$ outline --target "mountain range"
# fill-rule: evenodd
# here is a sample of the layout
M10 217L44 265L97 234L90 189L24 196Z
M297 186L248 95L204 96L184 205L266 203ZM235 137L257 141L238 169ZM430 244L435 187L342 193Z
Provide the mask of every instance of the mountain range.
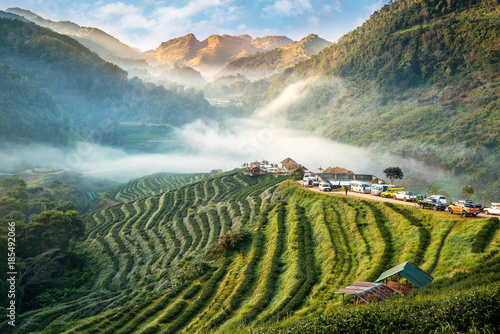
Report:
M310 35L297 42L285 36L269 36L254 38L248 35L233 36L227 35L213 35L200 42L193 34L169 40L160 44L157 49L144 52L123 43L116 38L97 28L84 27L69 21L52 21L30 11L15 7L6 9L5 13L13 14L59 33L70 36L92 51L97 53L100 57L117 65L130 72L132 76L137 76L143 79L156 77L162 80L168 80L189 86L193 85L199 87L204 82L202 78L193 78L193 72L186 71L186 75L193 79L184 79L178 75L179 68L190 67L202 72L206 79L222 75L242 73L254 79L281 72L284 68L291 66L317 52L331 44L315 35ZM229 65L222 72L218 73L225 65ZM268 51L272 51L270 55L264 56ZM169 74L168 70L175 70ZM168 68L166 73L164 66Z
M44 18L28 10L17 8L9 8L4 11L18 15L41 26L62 34L70 36L86 47L95 52L102 58L108 60L112 59L129 58L135 59L142 58L142 54L140 50L129 46L121 42L116 38L97 28L79 26L78 24L68 21L63 21L55 22Z
M240 74L252 80L257 80L275 74L281 73L285 68L290 67L303 60L319 52L330 45L331 43L323 39L316 35L312 34L300 40L266 52L262 52L244 57L239 57L226 64L217 76L235 75Z
M264 52L292 43L292 40L284 36L270 36L254 39L248 35L235 36L225 35L212 35L203 41L199 41L193 33L188 35L170 40L161 44L156 50L151 50L144 53L149 60L164 63L187 65L211 74L217 73L226 63L232 60L254 54L258 52Z
M13 19L0 18L0 64L5 65L1 71L7 75L1 79L6 88L0 91L0 102L2 106L2 117L8 117L7 121L1 123L2 133L11 134L4 141L17 141L21 139L27 141L56 142L67 145L72 136L63 137L77 131L83 138L103 144L117 144L120 140L115 136L120 136L120 122L157 123L175 125L185 124L193 119L213 114L213 109L203 97L202 93L177 87L167 88L144 82L138 78L128 79L126 72L117 66L104 60L71 37L63 35L30 22ZM65 120L60 131L53 131L52 126L40 126L45 123L52 124ZM17 94L13 87L19 87ZM72 130L61 131L68 127ZM9 126L15 122L18 126ZM25 95L26 99L18 98ZM38 119L46 120L40 123Z

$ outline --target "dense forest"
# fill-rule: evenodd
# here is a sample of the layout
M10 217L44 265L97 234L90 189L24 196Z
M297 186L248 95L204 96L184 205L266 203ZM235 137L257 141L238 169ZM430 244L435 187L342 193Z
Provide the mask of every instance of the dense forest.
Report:
M30 82L25 76L21 76L17 70L14 70L5 65L0 64L0 122L1 126L0 137L0 142L11 141L21 142L28 141L27 134L30 140L42 143L46 143L63 144L71 140L78 139L78 134L72 130L70 120L53 98L47 91L42 89L37 85Z
M73 203L78 201L77 191L60 180L54 179L51 183L44 186L31 186L22 178L14 177L0 179L0 248L3 254L7 254L7 232L14 226L17 239L15 255L16 259L16 266L20 272L17 299L17 304L22 306L24 310L35 309L46 305L62 298L82 292L81 286L89 277L89 269L86 256L82 253L76 250L76 242L83 236L84 228L83 219L78 215L77 206ZM4 278L0 284L0 292L6 297L8 289L8 283ZM2 261L1 266L2 273L7 273L7 261ZM8 306L3 301L0 307Z
M195 119L212 115L213 111L201 92L190 89L185 90L176 85L171 89L144 82L136 78L129 80L126 72L117 66L103 60L73 39L33 24L11 19L0 19L0 62L16 70L34 84L46 90L46 95L50 94L76 130L84 137L100 143L109 144L115 143L119 134L119 121L130 121L148 123L165 123L173 125L180 125ZM25 101L7 96L8 92L2 92L5 98L10 100L12 110L21 109ZM21 132L14 137L29 137Z

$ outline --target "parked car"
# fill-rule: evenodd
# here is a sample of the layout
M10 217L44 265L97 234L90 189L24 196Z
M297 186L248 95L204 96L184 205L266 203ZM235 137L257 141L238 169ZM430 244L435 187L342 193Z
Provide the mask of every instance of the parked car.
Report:
M460 217L475 216L480 212L479 208L474 207L469 204L470 203L460 202L456 202L447 207L450 214L456 213L460 213Z
M441 195L432 195L430 196L429 197L429 198L433 198L438 200L446 205L448 202L447 203L447 198L445 196Z
M387 190L381 193L381 196L387 198L392 198L395 193L400 191L404 191L405 189L402 187L388 187Z
M394 193L393 198L398 200L409 201L414 201L416 200L416 196L411 192L407 191L399 191L401 192Z
M327 192L331 191L331 185L329 183L323 182L321 184L320 182L319 189L320 191L324 191Z
M303 186L308 187L312 187L313 185L312 179L311 181L308 177L307 177L303 179Z
M489 208L485 208L484 211L487 214L500 215L500 203L491 203L491 206Z
M414 194L416 199L414 200L416 201L421 200L427 197L425 195L417 194L416 193Z
M423 209L426 208L432 209L435 211L439 210L442 211L446 210L446 205L437 199L433 198L426 198L418 201L419 206Z

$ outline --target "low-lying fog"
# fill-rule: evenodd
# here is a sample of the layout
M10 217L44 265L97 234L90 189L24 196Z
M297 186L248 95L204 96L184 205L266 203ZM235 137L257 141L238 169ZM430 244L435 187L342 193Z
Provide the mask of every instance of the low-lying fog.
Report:
M94 175L121 181L157 172L207 172L213 169L230 170L239 167L244 163L265 159L272 163L278 163L288 156L316 173L319 167L323 168L339 166L346 168L356 173L373 174L381 178L385 178L382 171L388 166L400 166L405 174L405 179L418 180L418 186L423 186L439 179L443 181L446 176L444 172L426 167L413 159L405 159L387 154L374 154L368 150L338 143L295 129L289 128L281 115L287 107L306 96L313 85L311 81L302 81L290 86L277 98L265 107L255 111L251 117L240 119L226 119L224 123L195 121L178 130L178 135L186 148L181 152L158 154L130 154L116 148L105 147L86 142L77 143L73 149L63 149L40 145L22 146L17 145L2 149L0 153L0 173L13 173L36 167L63 167L77 170L89 175Z

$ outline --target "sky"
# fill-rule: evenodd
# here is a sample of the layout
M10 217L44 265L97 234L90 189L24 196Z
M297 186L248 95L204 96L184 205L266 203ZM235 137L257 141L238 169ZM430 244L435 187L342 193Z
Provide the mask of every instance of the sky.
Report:
M83 26L99 28L129 45L144 51L157 48L162 42L191 33L195 34L198 40L203 40L213 34L243 35L248 34L254 38L272 35L284 35L296 41L312 33L333 42L368 19L372 13L385 5L389 0L217 0L173 0L169 1L143 0L102 1L90 0L0 0L0 9L4 10L11 7L18 7L29 10L43 17L54 21L67 20Z

